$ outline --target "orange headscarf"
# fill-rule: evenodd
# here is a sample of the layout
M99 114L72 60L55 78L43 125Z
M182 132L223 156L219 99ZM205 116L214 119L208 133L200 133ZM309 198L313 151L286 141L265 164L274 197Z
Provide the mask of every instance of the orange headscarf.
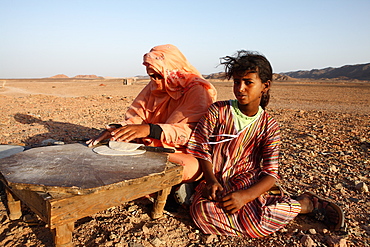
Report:
M144 65L153 69L162 76L165 80L157 81L151 80L149 83L137 97L126 114L126 121L133 123L139 123L138 118L134 121L130 118L135 118L139 117L147 123L177 123L177 119L173 118L169 119L164 119L156 114L152 115L151 113L156 113L167 110L166 109L162 109L170 99L179 100L193 85L201 85L207 92L212 102L199 102L200 106L204 104L208 106L216 100L216 90L213 85L204 79L197 69L192 66L181 52L176 46L169 44L156 46L150 50L150 52L144 55ZM189 116L187 121L196 122L199 120L199 116L193 117ZM206 112L201 112L200 115L204 114ZM194 108L190 110L194 113ZM198 101L195 97L194 101ZM186 115L186 111L182 113Z

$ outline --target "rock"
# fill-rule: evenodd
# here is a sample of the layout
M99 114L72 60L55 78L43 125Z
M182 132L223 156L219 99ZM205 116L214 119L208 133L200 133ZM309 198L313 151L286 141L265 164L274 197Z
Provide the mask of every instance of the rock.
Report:
M144 234L148 234L150 232L147 226L143 225L142 230L142 231Z
M343 187L344 186L340 183L339 183L334 186L337 190L341 190Z
M339 170L335 165L331 165L329 169L330 171L335 173Z
M315 229L312 228L307 231L312 235L315 235L317 233Z
M61 141L59 141L52 139L45 139L47 140L43 140L41 144L42 146L57 145L64 145L65 143Z
M287 228L283 228L278 231L285 233L289 231L288 230Z
M7 216L5 215L0 215L0 223L5 223L7 220Z
M37 216L28 214L27 214L23 216L23 221L27 223L34 223L38 221L38 220Z
M212 235L207 235L204 240L205 244L210 244L210 243L218 241L218 239L217 235L211 234Z
M150 243L154 246L157 247L162 245L162 241L158 238L153 239Z
M365 193L369 192L368 187L364 182L360 181L356 183L355 186L356 190L360 191L361 192L365 192Z
M347 247L347 240L344 238L337 236L330 236L326 239L326 243L327 243L329 247Z
M128 246L131 247L145 247L143 245L135 242L130 242ZM126 243L125 245L121 245L123 246L127 246ZM154 246L156 246L155 244Z
M312 238L308 235L303 235L302 239L301 237L301 242L303 246L308 247L316 247L317 245Z
M192 232L188 234L188 238L194 240L198 239L197 238L197 235L193 232Z

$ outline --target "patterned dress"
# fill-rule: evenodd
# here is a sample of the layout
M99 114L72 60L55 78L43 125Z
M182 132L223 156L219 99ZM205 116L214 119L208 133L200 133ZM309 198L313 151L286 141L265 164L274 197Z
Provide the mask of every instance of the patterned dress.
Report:
M258 181L261 177L267 175L279 178L278 172L280 137L280 129L276 121L264 111L248 125L243 129L237 132L232 106L232 101L220 101L211 105L205 116L201 118L188 144L188 152L196 157L209 161L213 164L213 172L224 189L220 198L231 192L248 188ZM248 236L254 238L266 236L282 228L300 212L300 204L296 201L283 194L273 195L267 192L256 199L243 206L240 210L233 214L228 213L221 208L218 202L211 201L201 196L201 192L205 185L203 180L197 187L193 202L190 210L193 220L204 233L211 234L237 236Z

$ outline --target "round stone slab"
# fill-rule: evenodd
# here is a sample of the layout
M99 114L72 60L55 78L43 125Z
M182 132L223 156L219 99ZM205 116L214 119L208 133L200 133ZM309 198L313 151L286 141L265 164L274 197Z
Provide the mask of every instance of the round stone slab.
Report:
M168 155L154 152L148 152L138 155L114 156L101 155L96 153L85 145L77 144L70 144L33 148L13 155L0 160L0 172L8 184L13 187L19 189L25 189L33 191L63 191L70 193L84 194L99 190L102 187L108 187L120 186L120 182L132 180L149 176L161 176L165 171L168 161Z

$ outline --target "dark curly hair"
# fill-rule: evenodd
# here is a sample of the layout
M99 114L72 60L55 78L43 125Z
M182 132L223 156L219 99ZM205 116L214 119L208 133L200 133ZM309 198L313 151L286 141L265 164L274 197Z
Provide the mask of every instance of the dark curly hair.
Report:
M262 55L257 52L242 50L240 50L232 56L227 56L220 58L220 64L225 66L225 77L230 80L234 74L238 74L243 75L246 71L250 71L258 73L260 80L261 78L262 83L266 83L268 81L272 82L272 78L273 74L272 67L270 63L265 56ZM263 94L261 100L260 105L263 109L267 106L269 102L270 96L269 90Z

